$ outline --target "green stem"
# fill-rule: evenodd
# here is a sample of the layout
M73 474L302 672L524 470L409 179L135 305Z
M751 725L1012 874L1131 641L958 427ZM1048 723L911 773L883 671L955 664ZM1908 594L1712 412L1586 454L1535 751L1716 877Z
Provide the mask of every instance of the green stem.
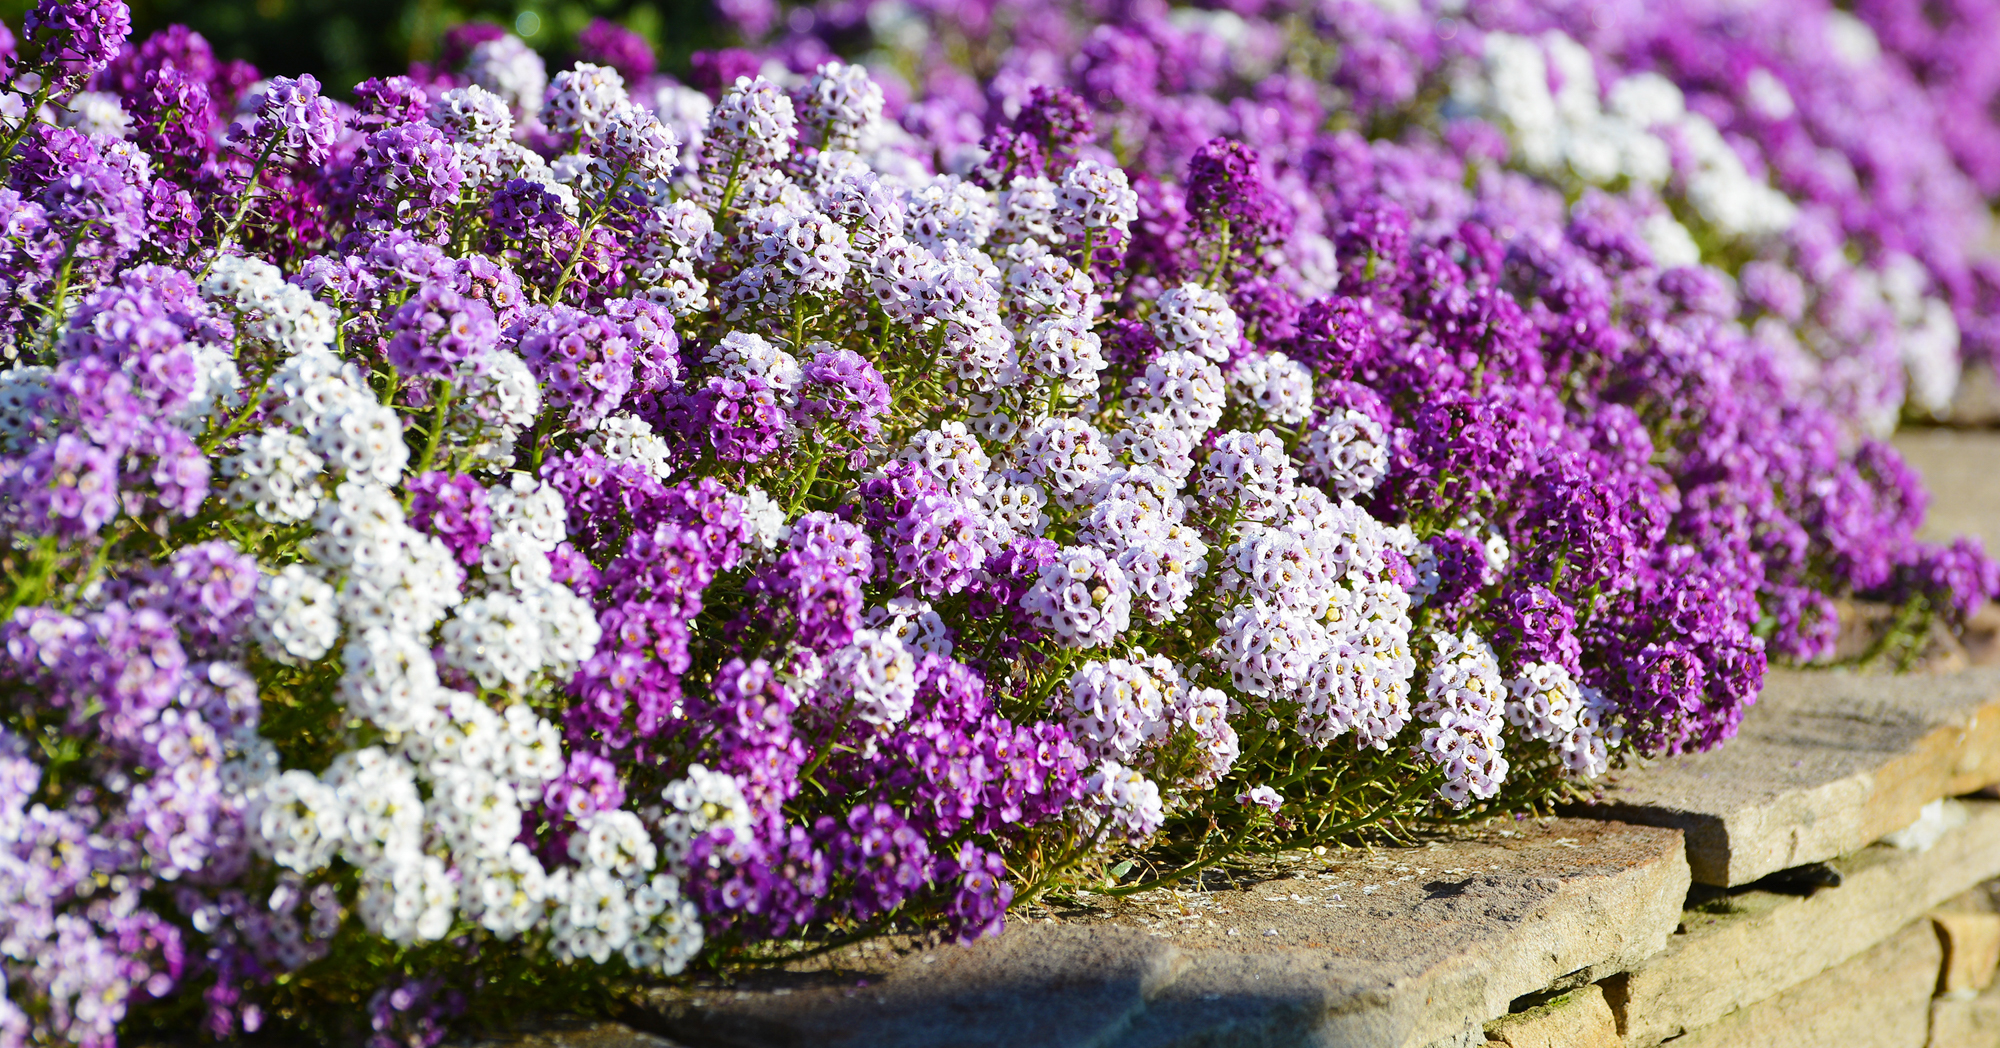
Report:
M1232 240L1232 227L1229 221L1225 220L1222 225L1217 254L1213 264L1203 283L1203 287L1214 288L1219 278L1220 272L1228 255Z
M102 574L109 563L111 550L125 536L117 535L103 540L89 562L79 581L76 592L87 591Z
M610 211L612 202L629 177L632 166L627 165L620 170L596 208L592 209L588 219L580 231L577 241L549 299L550 303L560 303L563 293L570 281L593 232Z
M210 452L242 429L251 419L267 389L271 376L267 374L259 383L243 408L222 432L206 438L200 442L204 452Z
M29 560L29 570L21 574L13 587L0 602L0 618L11 619L15 611L22 606L41 603L50 591L49 583L60 560L59 544L55 536L43 536L32 545Z
M1049 696L1065 678L1064 672L1076 658L1080 649L1061 647L1051 659L1051 666L1045 667L1047 674L1038 688L1034 700L1034 708L1039 711L1043 708Z
M1046 869L1040 877L1017 893L1012 905L1018 907L1030 903L1047 891L1059 876L1072 869L1101 845L1111 825L1109 817L1100 821L1093 834L1088 839L1066 849L1058 860Z
M1211 856L1177 868L1171 872L1135 884L1099 889L1097 893L1114 897L1122 897L1155 889L1202 871L1239 854L1256 822L1246 822L1238 834L1221 849Z
M219 233L216 245L217 252L204 266L197 278L197 283L205 277L222 247L232 241L248 214L253 197L261 175L276 147L278 140L274 137L264 145L257 158L245 186L239 195L234 213L224 228Z
M0 142L0 177L4 177L10 170L16 148L36 121L36 114L48 98L48 88L45 80L43 85L34 93L22 119L7 135L4 142Z
M713 217L713 224L718 229L722 228L724 218L728 213L740 188L740 177L745 157L745 150L738 150L733 156L730 171L716 211Z
M545 412L538 416L528 431L530 473L539 477L545 449L542 434L543 423L549 412ZM517 444L517 456L520 451Z
M415 472L420 474L429 470L435 458L446 422L448 409L452 400L454 389L452 385L444 380L439 380L437 387L438 402L433 412L431 425L423 457Z
M50 294L50 299L45 307L48 326L43 348L44 360L54 363L56 344L60 336L64 314L63 306L74 268L76 242L71 242L66 250L64 259Z
M818 468L824 456L823 446L816 448L799 478L794 484L794 493L787 506L786 517L791 520L797 516L809 497L813 486L816 481Z

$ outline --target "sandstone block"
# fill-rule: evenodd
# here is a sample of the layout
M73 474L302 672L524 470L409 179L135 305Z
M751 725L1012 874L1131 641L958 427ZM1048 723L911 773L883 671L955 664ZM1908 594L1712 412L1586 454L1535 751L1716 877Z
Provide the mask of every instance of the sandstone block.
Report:
M1929 1040L1931 994L1943 953L1928 922L1919 920L1863 954L1769 999L1739 1010L1672 1043L1677 1048L1921 1048Z
M1942 998L1932 1001L1929 1048L2000 1048L2000 989L1990 989L1985 993L1961 997Z
M1514 1048L1622 1048L1614 1017L1599 986L1590 985L1544 1004L1488 1023L1485 1030L1488 1043Z
M1614 825L1599 833L1590 821L1555 819L1417 848L1334 854L1323 867L1210 899L1229 913L1183 921L1171 938L1187 957L1186 968L1111 1045L1121 1048L1310 1044L1318 1048L1412 1048L1458 1037L1479 1045L1484 1022L1506 1013L1511 1001L1581 969L1617 970L1659 951L1686 891L1684 857L1673 854L1674 838L1655 829ZM1136 910L1111 919L1133 921Z
M1944 951L1944 961L1938 988L1938 994L1959 994L1986 989L1993 984L1996 966L2000 966L2000 915L1983 913L1937 912L1931 915Z
M1609 780L1604 803L1577 809L1580 814L1679 828L1687 834L1691 872L1697 883L1724 886L1745 885L1775 871L1850 853L1914 822L1926 803L2000 783L2000 667L1932 675L1868 675L1842 671L1773 671L1759 700L1746 715L1739 737L1714 752L1664 760L1650 767L1620 773Z
M1905 851L1878 844L1830 863L1842 874L1843 884L1803 897L1758 891L1717 894L1684 913L1681 926L1661 954L1605 982L1606 993L1628 1047L1640 1048L1715 1022L1727 1014L1775 996L1869 949L1939 905L2000 872L2000 801L1952 801L1964 811L1964 822L1944 835L1927 851Z

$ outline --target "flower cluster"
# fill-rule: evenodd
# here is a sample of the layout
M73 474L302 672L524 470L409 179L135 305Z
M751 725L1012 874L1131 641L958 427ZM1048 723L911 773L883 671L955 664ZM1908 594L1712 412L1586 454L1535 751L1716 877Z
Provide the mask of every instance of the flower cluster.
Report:
M1801 197L1796 170L1737 152L1767 135L1705 95L1703 55L1626 70L1612 40L1475 3L1463 37L1369 6L1315 3L1316 38L1291 50L1276 22L1140 7L1101 24L1059 3L981 92L941 69L916 96L796 35L767 62L740 52L697 55L695 88L661 77L643 41L601 22L562 71L495 26L455 29L443 62L328 98L311 78L257 80L181 30L128 46L119 0L42 0L0 109L0 341L11 363L0 374L0 865L0 1043L108 1043L132 1013L197 999L215 1037L362 1000L377 1044L435 1043L478 995L560 984L587 996L797 938L825 943L898 926L987 935L1028 892L1095 878L1135 847L1172 869L1220 840L1260 849L1326 842L1373 817L1443 817L1577 795L1624 756L1707 748L1731 736L1771 660L1827 657L1847 595L1960 621L2000 584L1977 546L1916 544L1923 491L1873 428L1949 361L1978 316L1946 253L1850 243L1872 219ZM1344 131L1305 69L1329 70L1355 112L1411 131L1395 144ZM945 13L867 19L905 47ZM1804 142L1838 116L1812 108Z

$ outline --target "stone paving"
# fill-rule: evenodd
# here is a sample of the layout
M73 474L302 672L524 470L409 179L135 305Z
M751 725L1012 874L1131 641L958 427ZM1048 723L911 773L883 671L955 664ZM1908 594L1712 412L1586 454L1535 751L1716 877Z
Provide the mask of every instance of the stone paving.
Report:
M1473 1034L1517 999L1567 976L1616 973L1661 950L1678 922L1689 881L1679 831L1578 819L1549 819L1461 834L1415 847L1332 853L1281 878L1224 890L1158 891L1125 900L1094 900L1056 920L1016 922L996 941L899 955L886 951L837 957L832 971L753 978L733 989L714 987L659 993L650 1004L661 1031L693 1043L850 1046L986 1045L1121 1046L1299 1044L1420 1048L1444 1038Z

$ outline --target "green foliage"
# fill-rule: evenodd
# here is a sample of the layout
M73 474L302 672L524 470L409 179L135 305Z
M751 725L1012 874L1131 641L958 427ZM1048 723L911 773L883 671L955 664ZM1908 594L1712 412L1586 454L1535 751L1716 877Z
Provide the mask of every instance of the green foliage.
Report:
M665 72L685 71L691 53L732 43L714 16L711 0L127 0L132 9L135 42L171 24L186 24L204 35L221 58L247 60L267 75L314 74L336 95L365 78L405 73L412 62L435 61L445 31L467 21L490 21L507 27L543 53L554 67L571 55L576 35L595 18L603 17L636 31L653 46ZM3 0L0 16L17 28L30 4L27 0Z

